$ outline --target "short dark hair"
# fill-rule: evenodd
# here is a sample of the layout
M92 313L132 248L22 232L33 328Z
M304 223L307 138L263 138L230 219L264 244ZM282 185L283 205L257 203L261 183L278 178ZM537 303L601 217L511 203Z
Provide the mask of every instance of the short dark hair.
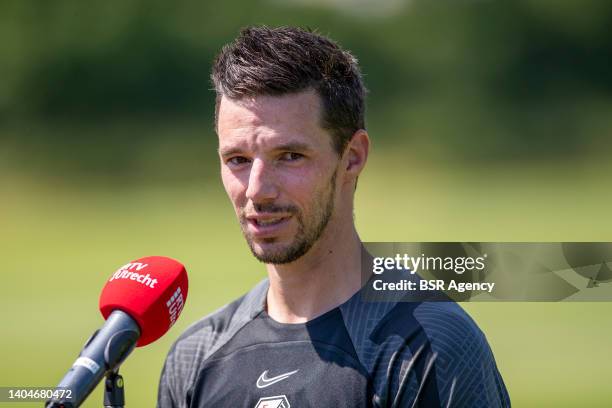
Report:
M276 96L314 89L320 97L322 109L321 126L332 133L332 144L339 155L343 152L352 135L359 129L365 129L365 89L357 60L351 53L343 49L332 40L309 30L293 27L270 28L265 26L244 28L233 42L224 46L215 59L211 76L216 94L215 123L217 122L219 105L222 96L238 100L244 97L265 95Z

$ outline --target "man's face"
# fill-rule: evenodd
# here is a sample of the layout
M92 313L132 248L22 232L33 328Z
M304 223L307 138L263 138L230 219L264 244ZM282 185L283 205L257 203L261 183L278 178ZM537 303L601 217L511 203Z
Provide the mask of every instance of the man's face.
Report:
M320 127L320 99L313 90L294 94L279 96L263 96L237 101L223 97L220 102L218 120L219 151L223 184L236 212L244 235L254 256L262 262L274 264L289 263L301 257L316 243L323 233L334 212L336 177L339 158L332 145L329 133Z

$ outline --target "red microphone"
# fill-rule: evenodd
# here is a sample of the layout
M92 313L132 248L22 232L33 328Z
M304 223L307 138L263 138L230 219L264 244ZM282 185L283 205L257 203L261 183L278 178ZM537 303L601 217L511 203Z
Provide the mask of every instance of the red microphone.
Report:
M177 261L170 258L154 256L139 259L123 266L116 271L108 281L102 291L99 303L100 310L105 320L115 310L122 310L136 320L142 332L137 344L138 347L149 344L164 335L175 322L183 307L188 293L188 280L186 271L183 265Z
M110 277L102 291L99 302L100 311L106 320L102 328L96 331L87 342L72 367L60 382L56 389L69 392L58 393L60 397L49 400L46 407L78 407L88 396L105 374L116 372L120 365L135 347L147 345L164 335L176 321L185 304L188 291L188 280L186 270L180 262L166 257L152 256L138 259L122 266Z

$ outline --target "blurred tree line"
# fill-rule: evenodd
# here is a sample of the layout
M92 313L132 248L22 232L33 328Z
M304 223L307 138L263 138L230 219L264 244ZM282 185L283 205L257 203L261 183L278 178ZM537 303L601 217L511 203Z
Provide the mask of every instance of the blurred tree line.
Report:
M234 38L240 28L248 24L295 25L312 28L337 40L359 58L370 93L368 101L368 126L378 145L401 146L426 157L478 162L552 159L594 154L609 148L612 129L612 3L608 0L386 0L378 4L396 4L389 13L369 13L363 1L306 2L301 0L200 2L134 1L9 1L0 2L0 150L0 160L53 172L123 175L159 167L178 168L181 175L198 169L202 161L214 161L216 143L212 127L214 97L209 80L210 64L221 46Z

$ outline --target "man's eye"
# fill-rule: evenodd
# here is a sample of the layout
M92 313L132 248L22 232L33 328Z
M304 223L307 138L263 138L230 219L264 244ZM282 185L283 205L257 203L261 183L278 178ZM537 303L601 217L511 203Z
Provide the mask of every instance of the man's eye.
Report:
M303 155L298 153L292 152L286 152L282 154L281 159L281 160L288 161L295 161L299 160L304 157Z
M246 158L242 156L236 156L227 160L227 164L236 166L239 165L249 162L250 161Z

